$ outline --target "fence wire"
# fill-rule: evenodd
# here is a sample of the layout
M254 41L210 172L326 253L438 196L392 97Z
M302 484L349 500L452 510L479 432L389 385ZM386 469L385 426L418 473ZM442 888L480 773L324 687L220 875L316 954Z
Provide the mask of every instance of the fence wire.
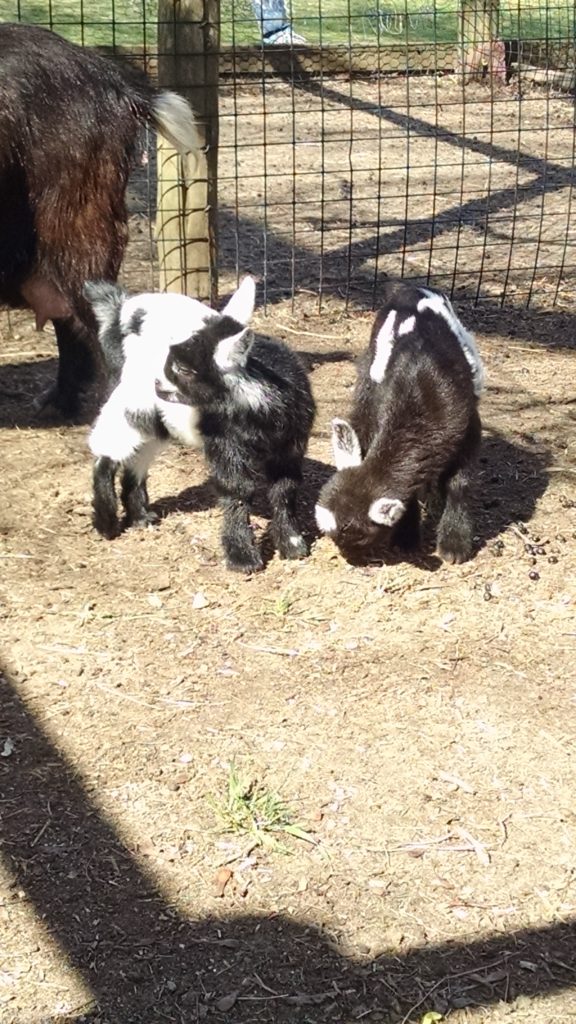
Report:
M261 277L267 303L311 292L321 305L333 299L363 306L378 304L378 285L384 274L413 278L475 301L518 306L571 305L576 275L576 218L574 209L576 41L574 0L460 0L381 0L293 0L280 33L263 6L248 0L224 0L220 9L218 191L218 273L226 280L249 271ZM153 77L158 62L157 5L151 0L0 0L0 19L41 23L84 45L101 46L138 57ZM137 188L141 217L151 225L147 250L140 255L153 269L154 160L150 160L147 185ZM189 53L180 59L202 60L202 54Z

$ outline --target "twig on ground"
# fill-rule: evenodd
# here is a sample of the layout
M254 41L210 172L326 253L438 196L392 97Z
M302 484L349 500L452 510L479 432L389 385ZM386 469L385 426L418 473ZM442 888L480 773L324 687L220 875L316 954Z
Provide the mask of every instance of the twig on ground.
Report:
M454 785L458 788L469 794L474 795L475 791L473 787L458 776L448 772L441 770L437 773L439 779Z
M237 854L229 857L219 863L216 867L223 867L235 862L246 858L260 845L260 841L254 841L244 850Z
M485 866L490 865L490 856L485 846L467 830L461 827L457 826L455 830L456 835L468 842L469 842L481 863Z
M107 686L104 684L96 681L92 681L92 685L111 695L129 702L154 710L159 710L158 705L149 703L139 699L130 694L121 691Z
M447 975L435 982L413 1006L409 1010L400 1023L401 1024L407 1024L413 1014L442 984L459 978L477 974L481 971L486 971L506 963L506 957L483 966L480 968L475 968Z
M279 328L284 329L292 333L308 337L312 337L337 342L344 342L349 340L348 337L340 337L312 332L304 331L299 328L293 328L284 323L279 322Z
M389 848L388 852L404 852L408 853L423 852L430 848L435 848L440 852L474 852L482 863L487 866L490 862L490 856L485 847L470 833L466 829L457 828L452 832L433 839L403 844L395 847ZM464 839L467 845L441 845L456 838Z
M50 819L47 819L43 826L40 829L34 838L31 842L31 847L34 847L40 839L48 827L50 823Z

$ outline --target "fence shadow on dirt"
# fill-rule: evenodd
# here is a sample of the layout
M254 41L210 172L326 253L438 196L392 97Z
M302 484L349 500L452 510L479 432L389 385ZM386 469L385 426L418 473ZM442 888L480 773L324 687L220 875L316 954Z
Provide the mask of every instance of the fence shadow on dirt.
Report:
M574 189L574 168L569 160L565 163L522 151L519 146L511 148L501 145L492 138L486 141L476 135L462 133L414 115L409 109L405 113L378 101L368 101L310 75L300 63L298 50L293 54L289 79L291 86L317 98L323 103L334 103L351 112L361 112L404 132L407 138L426 137L456 149L463 159L466 152L509 167L514 176L511 184L488 192L423 218L410 219L381 239L379 235L379 225L375 225L377 234L352 245L349 254L349 275L353 280L357 275L359 258L366 254L382 256L419 243L428 243L432 235L435 241L447 231L465 226L479 234L479 263L483 266L491 228L488 222L493 216L506 210L512 211L515 219L519 207L533 199L543 202L545 194ZM519 173L534 175L531 181L518 184ZM330 263L337 262L342 253L330 252ZM481 281L479 274L477 290L472 299L478 300ZM529 288L530 297L535 287L535 271ZM486 88L486 101L493 103L495 99ZM372 273L373 292L372 301L376 299L376 284ZM569 251L568 241L564 250L563 265ZM279 77L286 77L279 63ZM271 54L271 60L279 59L279 55ZM513 254L511 237L509 260ZM457 269L455 265L453 281L454 285ZM564 229L569 232L569 223Z
M383 953L375 957L350 958L322 927L277 913L272 915L215 913L203 919L188 918L177 911L102 814L82 784L78 772L43 732L5 674L0 677L0 708L3 736L12 738L13 750L0 761L0 790L2 794L1 857L13 880L13 900L26 899L91 993L94 1002L79 1015L53 1017L49 1024L172 1024L193 1020L240 1021L286 1022L304 1018L309 1024L362 1017L369 1020L372 1009L384 1014L390 1023L420 1021L423 1009L445 1013L452 1007L485 1007L523 995L530 997L576 987L573 959L576 924L570 921L480 939Z
M454 300L467 326L481 334L510 337L511 343L521 341L551 349L576 349L576 313L558 309L545 310L508 304L503 307L496 302L484 298L476 305L477 295L472 289L459 289ZM380 282L386 278L381 273L375 283L373 271L364 266L366 258L370 257L378 236L373 238L330 251L330 277L324 280L322 292L324 297L342 302L346 291L346 276L350 268L351 278L348 295L350 312L378 308ZM295 316L298 317L298 292L310 292L310 281L317 277L318 253L296 244L276 233L268 222L267 229L268 271L266 280L259 290L258 303L262 303L264 289L267 308L271 310L286 297L285 283L282 279L282 267L290 267L295 291ZM220 239L219 262L222 270L235 270L240 278L245 273L258 273L258 268L250 264L249 245L254 243L258 233L258 224L246 218L236 218L233 210L220 207ZM396 251L404 242L404 227L399 227L395 235L386 235L382 245L381 253ZM419 234L427 238L430 230L429 222L409 222L406 227L408 241L415 240ZM245 262L237 267L236 256L238 249L247 253ZM329 357L337 362L337 352Z

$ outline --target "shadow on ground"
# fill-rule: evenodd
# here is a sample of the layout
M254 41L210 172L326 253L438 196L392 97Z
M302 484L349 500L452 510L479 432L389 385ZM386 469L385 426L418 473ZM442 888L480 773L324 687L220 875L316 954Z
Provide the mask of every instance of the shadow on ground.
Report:
M61 414L50 405L42 406L42 397L56 381L58 366L58 361L56 357L26 362L0 364L0 428L35 429L48 429L70 425L72 421L63 418ZM72 422L77 425L92 423L98 411L98 395L101 384L96 383L84 394L80 411Z
M303 469L303 483L298 495L298 521L307 540L310 544L318 535L314 514L314 509L319 491L334 471L333 467L315 459L305 457ZM197 512L206 511L217 506L218 500L216 488L212 479L209 477L200 484L187 487L177 495L160 498L152 505L152 509L161 518L165 518L175 513L188 513L192 515ZM271 510L265 487L261 486L257 490L251 507L254 515L269 521L271 516ZM268 523L261 541L265 565L272 558L274 551ZM200 460L199 465L204 465L201 453L191 453L191 459L195 457Z
M93 797L82 787L78 773L42 731L6 676L0 676L0 709L3 735L12 739L13 752L0 762L0 789L2 793L1 856L13 879L12 900L27 899L95 1000L81 1016L53 1018L52 1024L180 1024L197 1020L284 1022L299 1020L314 1023L371 1018L371 1011L385 1012L387 1022L420 1021L423 1007L444 1013L455 1007L489 1006L499 1001L576 987L573 959L576 926L568 922L475 940L390 952L354 959L318 924L293 920L281 914L229 916L217 913L201 919L187 918L176 910L97 808L97 790ZM381 948L386 951L387 937L383 929Z
M518 521L527 522L532 518L538 501L547 488L549 480L548 468L552 461L550 453L539 446L537 450L516 443L498 433L488 430L485 434L481 450L475 487L476 497L476 532L480 546L502 533L508 526Z

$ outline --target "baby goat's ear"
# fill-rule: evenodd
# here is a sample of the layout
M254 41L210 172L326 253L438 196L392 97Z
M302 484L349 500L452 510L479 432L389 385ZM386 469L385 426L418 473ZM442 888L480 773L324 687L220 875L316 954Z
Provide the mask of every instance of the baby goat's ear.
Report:
M103 329L109 327L116 319L120 308L127 297L127 293L118 285L104 281L86 282L83 289L84 296L90 303L93 309L99 325Z
M357 436L351 425L347 421L337 418L332 420L332 442L335 465L338 470L351 467L359 466L362 461L361 447Z
M252 331L245 329L238 333L232 334L219 342L214 352L214 361L222 373L233 372L245 366L247 361L249 352L254 340L254 335ZM234 320L229 322L233 324Z
M377 524L392 527L401 519L406 510L404 503L399 499L384 497L371 502L368 515L371 520Z
M333 512L320 504L316 504L315 509L315 517L318 528L320 529L322 533L328 534L336 532L337 528L337 522Z
M241 324L246 325L248 324L253 314L255 303L255 292L256 286L254 278L247 276L243 280L222 311L222 316L229 316Z

